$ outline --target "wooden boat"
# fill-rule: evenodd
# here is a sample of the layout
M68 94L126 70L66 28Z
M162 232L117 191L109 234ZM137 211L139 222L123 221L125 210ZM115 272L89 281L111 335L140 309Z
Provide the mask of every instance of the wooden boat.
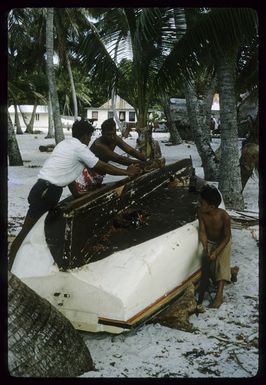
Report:
M185 159L133 179L124 179L118 182L107 184L85 196L77 199L68 198L59 203L55 210L43 215L27 236L18 252L11 271L40 295L49 301L68 318L77 329L89 331L103 331L118 333L135 327L157 313L178 297L191 282L196 282L200 276L201 257L202 251L198 241L198 226L196 218L196 206L198 199L198 193L190 189L188 183L191 174L192 164L190 159ZM171 179L178 180L179 187L168 187Z

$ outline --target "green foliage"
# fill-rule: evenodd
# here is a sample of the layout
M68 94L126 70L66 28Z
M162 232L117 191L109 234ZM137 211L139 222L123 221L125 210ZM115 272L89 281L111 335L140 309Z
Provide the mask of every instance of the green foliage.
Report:
M165 93L170 96L181 95L183 79L188 79L192 76L197 79L197 94L203 93L206 78L210 73L214 75L215 63L228 47L237 45L239 49L236 89L241 93L248 89L256 93L258 86L258 66L257 13L251 8L168 8L164 7L142 8L129 8L55 8L55 49L58 54L57 72L58 76L58 86L61 109L66 103L68 110L73 110L65 57L67 51L72 67L79 108L83 109L85 105L99 106L109 99L113 89L124 99L136 108L137 114L145 114L148 107L160 102L160 94ZM45 77L45 8L17 8L10 11L8 22L9 42L8 52L9 60L9 88L10 96L15 95L20 102L32 103L35 98L46 98L48 86Z
M215 8L206 12L202 12L197 16L194 14L192 18L191 25L182 39L179 40L168 56L159 74L158 84L171 84L177 73L179 74L180 80L185 79L194 78L201 65L213 65L226 50L246 44L249 45L257 35L258 21L256 12L250 8Z

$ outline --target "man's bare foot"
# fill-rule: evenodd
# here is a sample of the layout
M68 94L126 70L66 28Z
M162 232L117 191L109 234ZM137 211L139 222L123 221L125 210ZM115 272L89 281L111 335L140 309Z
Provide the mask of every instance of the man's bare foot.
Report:
M213 302L208 305L208 308L216 308L218 309L221 305L223 302L223 300L221 299L217 299L215 298Z
M235 283L236 281L237 283L237 276L239 271L239 267L237 266L235 266L231 268L231 282Z

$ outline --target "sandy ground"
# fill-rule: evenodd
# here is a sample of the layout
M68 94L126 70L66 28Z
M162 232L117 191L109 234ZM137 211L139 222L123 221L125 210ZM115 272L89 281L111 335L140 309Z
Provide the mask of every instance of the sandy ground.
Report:
M192 315L189 320L197 330L192 333L176 330L156 324L143 325L136 330L118 335L113 335L106 333L81 333L90 351L96 367L96 371L85 373L80 377L90 378L94 377L163 378L191 378L208 377L237 378L252 377L256 375L259 369L259 352L258 348L259 334L259 248L257 242L260 228L256 225L247 227L233 226L232 233L232 243L231 266L238 265L240 269L237 283L226 286L224 294L224 302L219 310L209 309L198 316ZM44 139L46 132L36 135L23 135L17 136L18 141L24 163L24 167L8 167L8 232L10 239L19 231L27 210L27 197L30 189L36 180L38 171L49 154L39 152L39 145L53 143L52 139ZM168 134L157 133L153 135L160 143L162 152L168 163L173 161L191 156L198 176L203 177L203 172L200 159L193 143L186 143L176 146L166 146L163 142L168 139ZM249 181L244 191L245 209L249 211L249 215L258 215L258 181L256 177ZM135 146L136 134L126 140L130 145ZM219 144L219 139L215 139L211 144L215 150ZM69 191L65 187L62 199L69 195ZM106 176L106 181L118 179L119 177ZM208 300L204 300L204 304L208 305ZM66 136L71 134L66 130Z

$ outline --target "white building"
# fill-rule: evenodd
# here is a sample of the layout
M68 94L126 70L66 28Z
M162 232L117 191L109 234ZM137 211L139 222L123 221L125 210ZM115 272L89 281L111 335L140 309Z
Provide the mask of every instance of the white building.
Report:
M102 123L107 119L114 117L111 99L99 107L87 107L87 119L93 122L96 128L100 128ZM118 96L117 95L115 108L117 112L118 117L121 123L129 124L135 128L137 120L136 113L134 107ZM34 130L43 129L48 129L48 107L44 105L38 105L37 108L35 117L34 122ZM29 122L33 111L34 105L19 105L18 108L18 113L21 126L22 130L26 129L26 126L22 117L22 113L23 114L28 124ZM62 125L67 128L71 128L74 121L74 117L61 116ZM12 104L8 109L13 125L15 125L15 110ZM162 112L154 109L149 109L150 118L154 112L161 117Z
M35 117L34 122L34 130L39 129L47 129L48 127L48 107L44 105L38 105L37 108ZM32 105L21 105L19 106L18 107L18 112L20 123L22 130L26 129L26 126L22 117L22 113L23 114L25 119L28 124L30 121L34 106ZM8 109L13 125L15 125L15 112L14 105L11 105Z
M33 124L34 130L48 129L48 106L44 105L38 105L36 111L34 122ZM25 120L28 124L30 121L34 106L32 105L18 105L18 114L22 130L26 129ZM71 128L74 121L74 117L61 116L62 126L65 128ZM15 112L14 105L11 105L8 109L13 125L15 126ZM25 116L22 119L22 113Z
M114 115L112 107L112 100L110 99L108 101L98 108L94 107L87 107L87 118L91 121L93 121L95 127L100 128L102 123L107 119L114 118ZM115 108L119 119L121 123L130 124L133 128L137 121L136 113L134 107L127 102L119 96L117 94ZM160 116L162 115L162 112L154 109L148 109L150 116L154 113Z
M107 119L115 117L112 108L112 103L111 99L105 103L101 106L97 108L98 107L87 107L87 117L89 120L94 122L94 127L100 128L102 123ZM115 108L119 119L121 123L136 123L137 120L135 110L131 105L117 95Z

